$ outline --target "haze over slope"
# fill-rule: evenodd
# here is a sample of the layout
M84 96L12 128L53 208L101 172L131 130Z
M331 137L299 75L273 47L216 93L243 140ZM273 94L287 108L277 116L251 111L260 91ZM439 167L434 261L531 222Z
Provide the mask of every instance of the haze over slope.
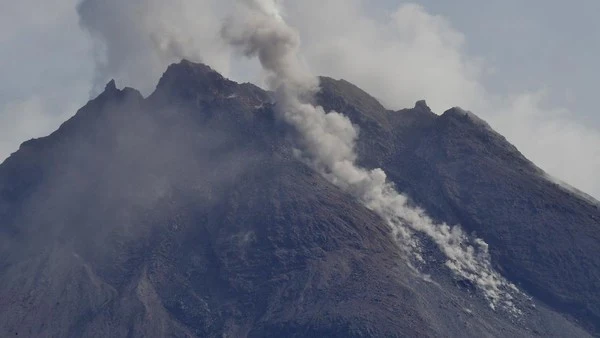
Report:
M285 18L299 33L303 41L300 50L304 62L317 74L347 79L376 96L388 109L400 109L426 97L434 112L439 114L449 107L458 106L477 112L546 171L599 198L600 184L596 174L600 169L600 133L590 124L583 124L575 118L578 114L576 102L571 102L573 106L555 105L551 97L563 94L550 92L543 86L498 92L488 88L487 81L497 65L469 52L469 36L455 28L459 24L418 3L397 3L380 16L369 15L379 4L375 1L349 0L308 0L304 1L277 1ZM120 66L117 72L107 71L97 72L102 85L111 78L119 77L125 84L151 89L155 82L132 72L155 58L162 58L162 64L149 64L142 72L158 78L167 64L181 57L213 65L217 70L246 81L258 82L263 78L255 64L239 61L217 36L222 24L220 19L229 16L236 1L228 0L178 0L172 7L153 0L137 0L134 6L125 6L119 1L85 0L87 4L100 3L106 10L126 13L124 17L101 15L104 11L96 11L96 20L90 22L82 12L81 19L82 26L98 34L95 42L105 43L108 56L116 54L119 58L106 64ZM507 86L522 79L506 78L501 83ZM595 107L589 107L587 113L593 114ZM508 48L498 59L511 52ZM551 40L558 37L550 36L542 40ZM551 68L545 73L553 73L555 69ZM577 66L569 66L568 73Z
M422 100L412 109L388 112L379 102L349 82L313 77L299 57L299 36L285 21L276 1L245 0L222 26L222 38L247 56L258 56L271 91L229 81L207 66L186 61L170 66L153 93L145 99L135 88L117 89L114 81L50 137L28 141L0 167L0 226L1 280L0 327L6 334L96 336L283 336L386 336L401 335L582 336L598 333L600 253L599 205L582 195L558 186L475 114L454 107L437 117ZM174 57L183 44L157 36L141 43L158 44ZM82 15L112 8L90 0L78 7ZM127 63L109 52L108 72L125 71ZM457 314L458 320L448 320L448 313Z
M492 308L475 284L451 272L439 247L423 236L421 273L415 273L393 239L385 220L360 205L352 196L335 187L296 157L294 130L280 119L271 95L252 85L230 82L206 66L185 62L170 67L151 96L145 100L133 89L117 90L113 83L49 137L23 143L22 148L0 166L1 259L0 329L3 335L130 336L283 336L408 336L586 336L571 320L575 319L594 333L595 297L598 249L598 208L538 176L539 171L502 138L455 109L437 118L422 101L415 108L396 112L386 111L377 101L347 82L323 78L315 100L327 109L342 112L362 131L357 141L358 162L367 167L383 167L397 186L437 220L462 224L489 243L493 265L535 299L517 296L514 305L523 312L518 316ZM572 263L586 255L588 266ZM427 273L433 282L422 279Z
M599 25L593 20L581 20L582 8L599 6L591 3L576 7L554 0L544 6L547 11L538 11L541 0L525 3L510 1L488 6L469 0L450 5L441 0L420 0L413 3L399 3L386 0L307 0L303 1L283 1L285 18L300 31L302 57L315 73L349 80L381 100L385 107L399 109L425 97L436 114L456 105L476 112L544 170L594 196L600 197L597 175L600 161L597 115L593 97L595 57L592 41L600 36L590 25ZM233 55L218 35L223 18L231 11L232 0L175 0L168 5L156 0L108 1L85 0L96 15L90 19L90 11L79 16L75 8L79 0L24 0L6 2L3 8L0 71L8 80L0 85L0 158L5 159L25 139L49 134L84 103L94 82L94 97L112 77L121 85L139 88L144 95L149 94L167 66L183 57L198 62L205 62L231 78L261 84L261 75L255 63L242 61ZM110 57L116 61L111 67L103 63Z
M338 187L351 194L368 208L374 211L386 220L398 242L402 246L419 261L423 260L419 252L420 246L414 232L429 236L447 257L446 264L460 276L469 280L482 289L494 307L500 305L518 313L512 302L512 294L517 289L494 271L490 264L487 244L479 238L470 239L459 226L451 227L445 224L435 224L423 210L408 205L408 199L396 191L392 183L388 182L385 172L380 168L369 170L356 165L355 143L359 133L347 117L335 111L328 112L312 104L312 97L316 91L317 80L303 65L299 59L299 38L296 32L286 24L276 3L272 1L241 0L236 15L226 22L223 31L224 38L249 56L257 56L268 76L267 80L275 92L276 110L280 112L281 118L295 128L299 136L300 154L313 168Z

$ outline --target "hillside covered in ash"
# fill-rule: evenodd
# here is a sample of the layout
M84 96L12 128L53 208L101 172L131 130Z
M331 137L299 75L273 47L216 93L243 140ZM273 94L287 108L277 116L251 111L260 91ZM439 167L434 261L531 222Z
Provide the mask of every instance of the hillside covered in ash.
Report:
M170 66L151 95L145 98L133 88L117 89L114 82L51 135L26 142L0 166L0 336L61 337L392 337L396 336L463 337L583 337L600 335L600 205L552 182L505 139L472 114L455 107L438 116L422 100L410 109L390 112L369 95L347 81L322 78L314 104L346 115L359 131L356 147L358 163L365 168L382 168L397 190L409 198L408 204L420 208L437 224L459 225L469 238L482 240L489 248L490 267L512 287L497 301L473 280L457 274L448 264L448 252L428 234L415 231L419 260L393 235L387 221L298 157L297 132L277 115L275 94L253 85L232 82L204 65L184 61Z

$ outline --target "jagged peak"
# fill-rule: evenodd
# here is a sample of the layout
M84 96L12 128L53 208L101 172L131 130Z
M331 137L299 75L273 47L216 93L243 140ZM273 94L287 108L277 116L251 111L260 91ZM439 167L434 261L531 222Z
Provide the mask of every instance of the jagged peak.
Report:
M169 66L160 79L157 87L159 88L176 80L186 80L194 79L197 81L226 81L226 79L219 73L207 65L200 63L196 63L183 59L178 63L174 63Z
M144 99L143 98L142 94L136 89L129 87L125 87L122 89L118 89L116 85L116 81L112 78L105 86L104 91L97 97L100 98L117 97L132 96L136 97L140 99Z
M430 107L427 104L425 100L417 100L413 109L420 111L431 113L432 113L432 111Z
M524 161L533 168L534 171L539 173L539 169L532 163L512 144L501 134L496 131L484 120L472 112L461 108L462 107L454 107L444 112L439 118L438 120L442 122L442 125L449 126L452 128L465 128L470 131L469 135L486 140L486 142L491 142L510 153L517 155L520 159Z
M116 86L115 80L113 79L112 79L106 84L104 92L111 92L116 91L118 90Z
M464 109L460 107L456 106L445 111L441 116L443 118L461 118L462 120L471 122L473 124L493 132L496 133L491 126L484 120L472 112Z
M328 77L319 77L321 90L332 91L341 97L347 100L355 106L364 108L366 110L383 112L381 111L386 111L385 107L375 98L365 91L349 81L342 79L338 80Z
M201 63L197 63L184 59L177 63L171 64L164 73L158 83L155 91L149 97L150 101L161 102L164 98L168 101L180 99L196 101L196 104L218 101L236 99L238 103L249 106L259 106L266 102L270 102L271 100L266 92L254 85L248 83L240 84L225 77L209 66Z
M389 127L388 111L378 100L362 89L355 85L343 79L338 80L327 77L319 77L320 83L320 90L316 97L316 103L323 106L327 110L335 110L346 114L354 123L361 124L360 120L364 120L363 123L367 120L371 120L384 127Z
M222 77L218 72L206 64L193 62L185 59L183 59L178 63L173 63L167 68L166 73L180 69L195 72L195 73L214 74L218 75Z
M159 81L155 91L151 96L153 96L158 93L173 93L177 92L179 96L190 97L194 97L198 95L205 97L207 99L214 98L216 94L228 96L232 94L237 83L227 79L210 67L201 63L195 63L184 59L177 63L171 64L164 73Z

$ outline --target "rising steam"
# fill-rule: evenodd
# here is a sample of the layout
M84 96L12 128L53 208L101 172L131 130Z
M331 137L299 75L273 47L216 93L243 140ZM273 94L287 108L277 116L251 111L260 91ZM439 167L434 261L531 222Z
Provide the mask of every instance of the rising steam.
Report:
M220 26L219 14L220 3L212 0L92 0L81 0L77 7L80 26L90 34L94 43L95 63L94 88L92 94L96 94L103 89L108 80L115 79L120 83L140 89L144 94L148 94L154 89L154 85L166 67L170 64L183 58L193 61L208 63L222 73L227 73L229 65L228 49L217 36Z
M347 117L335 111L325 112L323 108L311 104L311 98L318 88L318 81L298 57L300 40L297 32L287 25L275 0L240 0L235 13L222 27L222 37L249 57L257 56L267 76L267 82L277 97L277 111L282 119L296 128L299 133L299 153L302 158L332 183L351 194L367 207L380 215L389 225L400 246L418 260L423 262L416 233L425 234L438 245L447 258L446 266L459 276L474 282L489 300L492 307L499 305L513 311L517 311L511 301L513 291L517 289L505 280L491 267L487 244L481 239L472 240L457 226L451 227L445 224L436 224L422 210L409 206L407 198L397 192L392 184L388 182L384 171L380 169L368 170L357 165L354 147L359 133Z

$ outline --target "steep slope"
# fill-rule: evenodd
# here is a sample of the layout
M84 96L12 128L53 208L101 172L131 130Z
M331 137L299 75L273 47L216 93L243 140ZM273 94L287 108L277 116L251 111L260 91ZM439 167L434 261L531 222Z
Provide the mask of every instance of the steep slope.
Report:
M378 217L293 157L294 141L287 126L274 117L270 95L253 85L230 82L206 66L184 61L169 68L150 97L145 100L135 89L118 90L113 83L50 136L27 142L0 166L0 335L55 336L283 337L484 336L586 336L585 332L537 300L517 299L523 315L515 316L491 309L485 299L466 281L458 280L438 261L432 261L428 272L432 281L411 269L391 238L387 225ZM436 153L446 148L437 143L448 137L442 128L448 116L436 117L421 101L415 108L395 113L386 111L377 101L351 84L324 78L318 102L342 111L361 127L362 135L358 147L364 164L385 167L400 188L440 219L460 222L471 231L493 222L469 222L467 210L477 217L480 209L460 209L463 197L453 199L446 186L475 184L468 176L459 182L441 174L445 160ZM493 228L484 238L491 241L498 266L508 273L521 269L547 277L540 262L519 265L510 240L492 242ZM513 271L504 266L516 264ZM509 275L519 281L520 275Z
M458 221L487 240L492 247L499 266L509 278L517 282L531 294L560 310L567 312L586 323L589 328L600 334L600 232L600 212L599 207L561 188L549 180L502 137L492 132L459 109L452 109L442 115L433 129L422 142L416 152L434 168L449 205Z
M595 334L600 334L600 205L550 181L546 174L529 161L513 146L473 114L457 108L450 109L439 117L431 112L424 102L418 102L414 109L382 113L383 108L372 105L354 104L347 98L341 103L330 99L332 94L348 86L347 82L325 79L320 101L327 108L354 112L348 116L361 126L362 135L358 148L367 166L382 166L399 189L405 193L437 219L462 226L475 233L489 244L496 267L524 290L558 310L570 314ZM371 116L382 122L362 123L360 115Z

